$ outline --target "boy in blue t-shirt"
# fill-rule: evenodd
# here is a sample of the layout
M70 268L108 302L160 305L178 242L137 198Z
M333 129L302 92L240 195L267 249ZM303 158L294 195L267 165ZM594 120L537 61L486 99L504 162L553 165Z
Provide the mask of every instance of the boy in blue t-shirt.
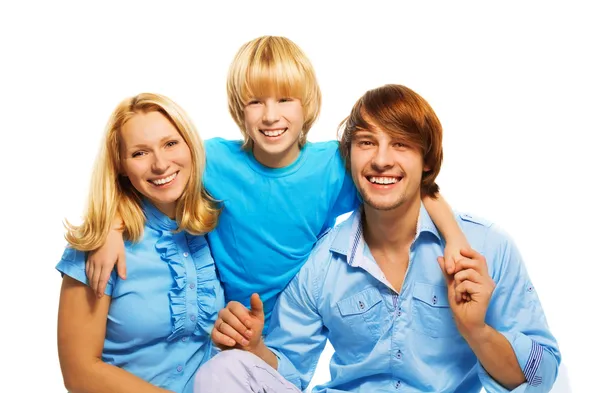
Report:
M206 141L207 164L204 179L206 188L213 197L222 202L223 211L216 229L208 234L209 244L225 290L226 301L235 300L247 305L253 292L258 292L264 304L266 330L272 309L279 294L304 263L317 240L333 226L337 217L355 209L359 204L358 194L340 156L337 141L315 143L307 142L307 134L320 113L321 92L311 63L299 47L286 37L263 36L244 44L237 53L230 67L227 83L229 111L242 132L244 141L232 141L216 138ZM89 257L87 273L93 288L101 295L115 263L120 277L125 280L125 266L122 237L116 225L103 246ZM445 251L448 273L452 273L454 257L460 258L460 248L468 248L468 244L449 207L442 198L433 199L424 197L424 205L447 242ZM386 179L373 179L382 182Z

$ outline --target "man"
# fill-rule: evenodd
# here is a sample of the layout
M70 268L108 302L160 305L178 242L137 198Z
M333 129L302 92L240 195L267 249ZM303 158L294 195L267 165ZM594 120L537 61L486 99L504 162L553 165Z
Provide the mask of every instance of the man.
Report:
M433 195L438 189L435 180L442 162L442 128L433 110L423 98L405 86L387 85L368 92L356 103L344 126L340 148L364 203L351 217L333 229L318 242L305 265L282 293L274 310L271 329L263 342L261 334L264 317L258 294L251 297L251 311L234 301L221 311L212 334L213 340L223 347L235 346L244 350L223 351L201 368L196 378L196 392L296 392L307 387L328 338L335 350L330 367L332 381L315 388L314 392L479 392L483 386L489 392L548 392L556 379L560 358L556 341L549 331L541 306L517 249L509 237L489 222L463 214L456 217L474 250L461 250L463 257L450 272L443 269L443 241L421 202L421 195Z

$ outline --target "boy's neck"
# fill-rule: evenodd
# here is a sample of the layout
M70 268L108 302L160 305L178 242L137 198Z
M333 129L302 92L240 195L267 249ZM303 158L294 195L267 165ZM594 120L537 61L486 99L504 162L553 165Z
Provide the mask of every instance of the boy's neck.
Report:
M300 148L298 144L294 144L292 148L277 154L270 153L262 150L258 150L254 144L252 150L253 156L258 162L266 167L273 168L283 168L288 166L295 162L298 158L300 154Z

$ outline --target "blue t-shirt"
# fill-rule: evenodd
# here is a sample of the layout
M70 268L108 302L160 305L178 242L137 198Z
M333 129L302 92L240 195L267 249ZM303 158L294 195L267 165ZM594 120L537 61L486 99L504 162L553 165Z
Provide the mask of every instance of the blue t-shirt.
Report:
M212 196L223 203L223 209L216 229L208 234L208 239L225 291L226 301L235 300L249 306L250 295L255 292L261 295L265 312L265 332L273 308L279 294L298 271L309 255L316 241L333 226L337 217L356 208L360 201L351 177L347 173L336 141L305 144L295 162L285 168L268 168L258 162L250 152L241 149L242 142L215 138L205 141L207 163L204 179L205 186Z
M117 366L157 386L176 392L193 392L193 376L199 366L209 359L214 351L210 338L210 334L219 310L224 306L223 290L217 277L214 262L204 236L193 236L184 232L172 233L177 224L149 203L144 201L144 211L147 218L142 239L137 243L126 242L127 280L119 280L113 270L105 292L111 298L102 357L104 362ZM85 253L67 247L57 267L59 271L83 283L88 283L85 272Z

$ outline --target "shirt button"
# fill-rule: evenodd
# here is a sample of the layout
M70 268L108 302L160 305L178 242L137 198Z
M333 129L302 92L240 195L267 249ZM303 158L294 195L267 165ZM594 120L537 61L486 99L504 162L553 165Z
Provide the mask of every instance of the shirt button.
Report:
M437 304L437 296L434 295L432 299L434 305Z
M401 359L402 355L401 351L399 349L396 354L396 357L399 359Z
M398 389L399 389L401 384L400 381L396 381L395 384L395 388Z
M360 309L364 309L365 305L362 301L358 301L360 302L358 304Z
M186 251L185 253L184 251L183 256L187 258L189 255Z
M182 340L184 342L188 341L187 340L187 337L183 337Z
M397 311L397 315L398 317L402 316L402 311L400 310Z
M190 319L193 323L196 319L196 315L190 315Z
M194 289L195 287L195 283L190 283L189 286L190 289Z
M182 366L178 366L177 368L177 372L181 372L183 369L183 367Z

